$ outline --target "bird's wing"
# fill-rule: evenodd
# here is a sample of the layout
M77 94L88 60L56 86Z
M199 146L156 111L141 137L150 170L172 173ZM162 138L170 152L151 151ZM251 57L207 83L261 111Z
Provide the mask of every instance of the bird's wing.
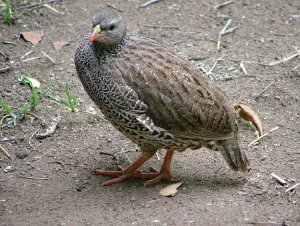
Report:
M120 56L109 59L110 71L112 77L122 79L126 87L134 92L135 101L141 102L147 106L145 113L153 122L155 125L167 130L173 134L180 137L184 137L208 139L222 139L230 137L237 129L235 121L235 113L233 107L229 104L226 95L215 86L193 65L186 60L150 39L141 38L136 36L132 36L119 52ZM123 99L126 103L127 98Z

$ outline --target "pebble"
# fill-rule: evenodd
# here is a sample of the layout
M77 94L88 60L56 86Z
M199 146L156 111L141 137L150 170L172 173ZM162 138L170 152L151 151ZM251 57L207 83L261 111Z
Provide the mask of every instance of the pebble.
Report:
M24 150L18 150L15 155L17 155L15 156L19 159L23 159L27 157L28 157L29 153L28 151Z
M11 172L15 170L16 169L12 166L8 166L3 169L5 173Z

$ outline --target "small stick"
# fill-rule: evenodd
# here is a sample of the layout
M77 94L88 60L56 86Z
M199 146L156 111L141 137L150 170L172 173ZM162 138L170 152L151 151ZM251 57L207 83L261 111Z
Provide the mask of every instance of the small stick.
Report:
M141 7L142 8L144 8L151 5L155 3L157 3L162 0L151 0L149 1L144 3Z
M46 3L41 6L43 6L59 14L64 14L60 12L54 8L49 5L49 4Z
M26 59L19 62L14 65L16 65L27 62L38 59L40 59L40 57L31 57L33 58Z
M30 51L24 54L24 55L20 57L21 60L27 56L33 53L35 51Z
M5 155L11 159L12 159L12 158L8 152L1 146L3 145L0 145L0 149Z
M223 8L223 7L233 3L235 2L233 0L229 0L231 1L228 1L217 5L213 8L218 9Z
M5 40L1 42L4 44L10 44L16 46L18 45L14 42L9 41Z
M240 65L240 67L245 75L249 75L248 74L247 72L243 61L241 61L239 67Z
M57 1L55 0L48 0L34 4L20 7L16 8L16 11L20 11L21 9L30 8L36 7L42 5L46 3L53 3Z
M27 179L38 180L49 180L49 178L35 178L37 177L24 176L17 174L19 177Z
M298 49L297 52L287 57L282 59L282 60L271 62L270 61L269 66L274 66L278 64L286 62L293 59L294 58L298 56L300 56L300 52Z
M260 140L264 137L268 135L270 133L278 129L279 129L278 125L277 127L275 127L271 129L267 132L257 138L251 142L248 146L249 147L253 145L255 143Z
M228 34L232 32L236 29L236 27L229 29L227 29L232 21L233 20L229 19L226 24L220 32L218 37L217 46L217 50L219 50L221 45L221 36Z
M42 54L53 64L57 63L56 62L56 61L44 52L42 50Z
M111 4L107 3L107 5L106 3L107 7L114 9L120 12L122 12L124 11Z
M285 180L274 173L271 173L271 176L278 182L282 185L287 186L287 182Z
M293 68L292 71L295 71L299 66L300 68L300 64L299 64Z
M30 137L28 141L28 143L32 148L33 146L31 142L32 139L38 131L37 129Z
M275 79L269 83L261 92L262 93L260 93L253 99L258 99L264 92L265 94L265 91L271 87L277 80Z
M175 29L179 29L178 26L167 25L163 26L154 25L148 24L141 24L141 26L152 28L166 28Z
M0 68L0 73L3 72L5 72L11 69L12 69L12 67L8 67L10 66L6 67Z
M257 221L245 221L245 224L260 225L274 225L283 226L287 225L283 222L284 223L280 223L269 221L265 222Z
M289 192L289 191L293 190L300 185L300 183L298 183L292 186L285 190L287 191L284 192Z

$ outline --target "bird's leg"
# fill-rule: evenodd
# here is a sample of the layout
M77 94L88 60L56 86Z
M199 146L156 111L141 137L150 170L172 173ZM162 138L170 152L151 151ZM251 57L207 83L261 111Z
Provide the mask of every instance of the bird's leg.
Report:
M144 185L145 186L152 185L157 183L163 179L169 178L171 174L170 172L171 164L174 152L173 150L167 150L160 172L156 173L157 176L153 179L147 181Z
M156 173L142 173L142 172L138 170L143 164L153 156L153 154L145 154L143 153L140 157L131 164L128 168L124 170L120 167L119 168L120 171L111 171L97 170L93 171L94 174L99 175L111 176L118 177L105 182L101 185L109 185L122 182L123 181L129 178L139 178L146 179L153 178L158 174Z

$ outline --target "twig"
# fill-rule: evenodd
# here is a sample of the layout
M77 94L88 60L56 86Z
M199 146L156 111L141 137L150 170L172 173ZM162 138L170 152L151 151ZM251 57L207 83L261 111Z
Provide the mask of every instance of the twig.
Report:
M141 24L141 26L152 28L166 28L175 29L179 29L179 27L178 26L166 25L161 26L157 25L145 24Z
M264 92L265 94L265 91L271 87L277 80L275 79L269 83L261 92L262 93L260 93L253 99L258 99Z
M287 182L285 180L274 173L271 173L271 175L276 181L282 185L287 186Z
M221 36L223 36L227 34L231 33L238 27L234 27L230 29L227 29L232 21L233 20L229 19L226 24L220 32L218 36L217 46L217 50L219 50L221 45Z
M12 158L8 152L1 146L3 145L0 145L0 149L5 155L11 159L12 159Z
M57 63L56 62L56 61L44 52L42 50L42 54L53 64Z
M26 53L20 57L21 60L27 56L33 53L35 51L30 51Z
M44 4L41 6L43 6L59 14L64 14L60 12L59 11L52 7L48 4Z
M16 65L27 62L38 59L40 59L40 57L31 57L33 58L26 59L19 62L13 65Z
M19 7L14 10L19 11L22 9L31 8L36 7L42 5L46 3L53 3L57 1L55 0L48 0L34 4L25 6Z
M298 49L297 52L287 57L282 59L282 60L271 62L267 65L272 66L274 66L278 64L286 62L293 59L294 58L298 56L300 56L300 52Z
M269 221L265 222L257 221L245 221L245 224L260 225L275 225L282 226L286 226L285 222L280 223Z
M149 1L144 3L141 7L142 8L144 8L151 5L155 3L157 3L162 0L151 0Z
M293 190L300 185L300 183L298 183L292 186L285 190L287 191L284 192L288 192Z
M39 178L27 176L25 176L17 174L19 177L27 179L38 180L49 180L49 178Z
M13 68L8 66L6 67L0 68L0 73L5 72Z
M28 141L28 143L32 148L33 146L31 142L32 139L38 131L38 128L30 137Z
M232 0L225 2L217 5L213 8L218 9L219 9L230 4L234 3L234 1Z
M275 127L271 129L267 132L257 138L251 142L248 146L249 147L253 145L255 143L260 140L264 137L268 135L270 133L278 129L279 129L278 125L277 127Z
M240 65L240 67L245 75L247 76L249 74L247 72L243 61L241 61L239 67Z
M107 5L106 3L107 7L112 8L120 12L122 12L124 11L111 4L107 3Z

